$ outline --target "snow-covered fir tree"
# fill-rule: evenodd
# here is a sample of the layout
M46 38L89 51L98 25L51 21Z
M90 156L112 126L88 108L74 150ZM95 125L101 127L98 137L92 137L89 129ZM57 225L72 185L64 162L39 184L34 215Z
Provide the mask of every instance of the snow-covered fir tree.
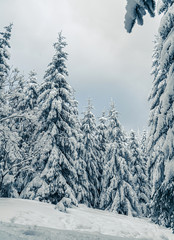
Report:
M130 132L129 141L129 147L131 159L130 162L130 169L132 173L133 177L134 188L135 188L137 195L139 204L143 215L146 216L148 215L148 206L150 194L150 190L148 181L147 172L147 166L145 163L145 159L144 159L140 149L139 144L134 131L133 130Z
M19 146L20 138L17 132L12 131L6 124L1 122L0 125L0 197L19 197L18 193L15 188L14 185L17 175L22 168L23 166L23 158L21 150Z
M83 135L82 138L83 147L82 152L82 159L85 161L86 165L86 170L88 178L89 184L88 198L88 202L90 206L97 207L98 203L100 185L99 180L100 176L99 167L99 161L100 161L99 157L100 157L98 144L97 135L97 129L94 115L92 112L92 107L91 102L89 99L86 112L84 112L84 116L81 122L81 130Z
M150 175L148 171L149 170L148 165L149 161L150 163L149 156L149 152L147 148L148 140L147 135L148 137L147 132L146 130L143 130L142 135L140 141L140 146L141 154L143 161L143 166L144 166L146 171L146 175L148 179L149 191L151 188L151 186Z
M143 25L143 18L147 11L149 13L151 17L154 17L155 5L155 0L127 0L126 10L125 21L125 27L127 31L128 32L130 33L136 22L140 25Z
M78 140L77 149L77 158L75 162L75 166L78 178L77 185L77 201L80 203L82 203L90 207L91 205L91 201L92 197L90 191L90 184L87 172L87 165L84 159L83 158L84 151L83 136L82 132L79 128L80 128L80 122L79 122L78 132L79 133L78 135L77 142Z
M157 223L161 225L161 224L165 226L173 229L173 234L174 232L174 179L172 171L173 171L173 163L170 163L166 166L170 169L168 169L169 172L164 181L154 194L153 197L153 199L151 205L151 217L154 222Z
M77 133L76 128L76 117L74 113L74 106L75 106L72 88L65 79L68 74L67 68L66 66L67 54L64 50L66 44L65 39L60 32L58 38L58 40L54 45L55 53L51 62L48 66L44 77L44 81L39 90L38 105L38 126L35 132L33 141L32 156L31 180L22 192L21 197L51 202L55 204L65 197L71 199L72 203L76 204L76 191L77 175L74 164L76 157L76 148L77 142L76 137Z
M99 119L99 123L97 127L97 136L99 151L99 156L100 154L99 161L99 171L100 175L99 180L100 184L99 195L101 192L102 187L101 183L101 179L103 172L104 164L105 166L106 155L108 144L108 139L107 122L107 117L105 116L105 112L103 112L101 117Z
M81 124L79 118L78 107L78 103L75 99L75 90L73 90L73 112L75 117L76 127L75 127L77 132L76 137L77 144L76 145L76 150L77 154L75 162L75 168L77 175L76 196L78 203L82 203L88 206L91 206L89 202L89 182L87 173L86 168L86 164L84 160L83 159L83 151L84 147L83 146L83 135L81 129Z
M108 143L108 136L107 132L108 134L107 127L107 119L105 115L105 112L103 112L101 117L99 119L99 125L97 127L97 131L98 129L97 134L99 148L100 156L99 168L101 176L102 175L104 163L106 158L106 154Z
M21 130L20 134L22 137L24 142L28 144L30 144L32 137L30 132L34 132L35 127L36 123L35 115L37 114L37 106L38 90L37 75L35 71L30 71L28 79L25 84L22 80L19 83L19 88L17 88L18 92L18 101L17 109L16 109L19 115L24 116L21 120L20 127L21 125Z
M159 120L160 110L160 100L161 96L164 92L166 84L165 77L164 79L163 71L160 70L160 57L162 49L162 42L159 36L156 36L155 42L154 53L153 51L152 71L153 77L154 75L153 85L149 99L151 102L149 125L151 126L149 136L150 136L148 140L148 149L150 153L150 157L148 163L148 170L149 180L152 187L152 196L156 190L160 186L164 179L164 155L160 145L156 143L163 130L159 127L156 126L160 124ZM156 147L155 148L152 146L156 145Z
M158 14L163 14L160 24L157 38L156 36L153 58L153 66L152 73L154 77L152 90L149 98L151 105L149 126L150 124L150 130L148 142L148 149L150 153L150 156L148 164L148 170L150 177L150 181L152 185L152 197L151 214L152 218L156 223L163 224L167 226L172 226L173 210L174 201L173 194L173 187L174 183L173 179L174 173L173 169L174 169L173 136L173 97L174 93L173 78L174 67L173 58L174 52L173 43L174 33L173 29L174 9L174 1L159 0L157 6ZM131 28L126 29L130 32ZM131 5L131 0L129 1Z
M14 100L17 100L16 114L17 116L15 119L15 124L12 125L20 125L20 129L18 129L18 133L21 138L20 144L23 156L24 161L23 164L23 169L17 174L16 179L14 185L19 194L21 193L25 186L28 181L28 176L30 165L32 159L31 148L33 141L33 134L30 133L34 133L37 125L37 117L36 119L37 111L37 106L38 90L37 75L35 71L31 71L24 87L17 87L12 94ZM18 90L17 96L16 94L16 90Z
M0 197L14 197L18 196L18 195L13 185L16 177L16 175L21 168L21 164L23 160L20 147L19 146L20 138L17 132L13 131L9 126L10 119L8 107L8 99L6 98L7 94L5 92L5 86L7 83L7 78L9 77L9 73L10 67L7 61L11 58L7 48L10 48L10 40L11 36L12 24L8 25L10 26L5 27L5 32L1 32L0 43Z
M174 84L173 80L174 76L174 63L173 59L174 51L173 43L174 35L174 28L173 24L174 16L174 1L163 1L165 0L159 2L158 7L158 13L164 13L163 17L162 17L159 29L158 37L156 41L153 64L153 68L154 79L152 91L149 99L151 103L150 126L149 142L148 146L150 151L152 161L149 162L149 171L152 175L153 190L152 193L152 219L156 222L168 226L172 226L174 200L173 196L174 182L174 136L173 132L174 124L174 116L173 112L174 102Z
M140 209L138 203L138 199L136 193L134 189L133 177L131 172L128 167L130 160L130 154L127 149L128 149L124 132L123 131L121 125L118 120L118 114L113 103L112 102L111 107L109 114L109 119L108 117L109 123L108 129L109 145L108 150L106 156L106 160L101 183L102 187L102 191L100 197L100 203L99 207L102 209L105 209L116 212L120 214L136 216L140 214Z

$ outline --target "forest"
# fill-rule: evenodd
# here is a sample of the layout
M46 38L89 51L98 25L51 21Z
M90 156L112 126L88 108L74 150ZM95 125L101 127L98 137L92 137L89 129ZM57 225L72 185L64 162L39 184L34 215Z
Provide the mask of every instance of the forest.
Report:
M173 111L174 95L174 40L173 22L174 18L174 0L168 1L162 0L158 6L157 12L163 15L160 24L158 34L155 39L152 63L153 84L149 99L150 106L149 132L142 131L140 138L135 131L126 132L118 119L118 113L113 101L108 111L101 113L101 116L97 122L93 112L92 100L88 101L86 109L81 119L78 112L78 103L75 97L75 91L67 81L68 71L67 67L68 55L66 51L67 42L62 32L58 33L57 41L53 44L54 54L46 70L42 81L37 81L37 74L33 69L27 77L22 75L18 69L9 65L10 53L10 40L13 33L13 23L6 26L0 34L0 198L18 198L36 200L55 204L60 211L64 211L72 205L84 204L92 208L107 210L120 214L137 217L147 217L156 223L174 229L174 142L173 129L174 115ZM142 26L144 15L148 12L153 18L156 5L154 0L138 1L134 0L127 3L125 21L126 31L131 32L136 22Z

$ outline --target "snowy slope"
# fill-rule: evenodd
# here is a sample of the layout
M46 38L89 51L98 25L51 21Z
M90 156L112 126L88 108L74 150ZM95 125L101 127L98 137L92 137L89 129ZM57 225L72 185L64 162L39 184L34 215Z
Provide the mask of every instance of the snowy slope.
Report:
M152 240L174 240L174 236L171 231L151 223L149 220L129 217L105 211L97 210L88 208L81 204L78 208L69 208L67 213L60 212L54 208L54 205L34 201L18 199L0 199L0 240L23 240L28 239L37 240L56 240L77 239L81 240L86 239L100 239L131 240L135 239Z
M61 230L52 229L34 226L26 226L22 225L10 224L0 223L0 239L3 240L107 240L135 240L132 238L122 238L111 236L103 235L95 233L88 233L75 231Z

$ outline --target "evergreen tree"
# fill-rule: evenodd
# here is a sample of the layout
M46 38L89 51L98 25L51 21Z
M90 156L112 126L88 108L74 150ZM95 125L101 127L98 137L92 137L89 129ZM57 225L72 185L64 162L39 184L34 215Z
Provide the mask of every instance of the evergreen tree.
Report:
M152 73L154 76L153 87L149 99L151 103L149 126L150 124L150 130L148 142L148 148L150 155L148 166L148 171L150 175L150 179L152 184L152 197L151 214L152 218L156 223L163 224L167 226L172 226L171 220L173 217L173 213L169 210L173 208L173 196L172 191L174 182L173 179L174 173L173 168L174 162L173 126L174 120L173 113L173 92L174 88L173 83L174 71L173 54L174 56L173 37L174 1L172 0L168 1L164 0L159 0L157 10L159 14L163 13L158 33L155 44L155 48L153 56L153 69ZM170 185L170 191L168 188ZM168 218L166 216L168 212Z
M9 121L8 101L6 97L5 88L9 74L10 67L7 61L10 59L10 55L7 49L11 47L9 41L11 37L12 24L8 25L10 26L5 27L5 32L0 32L0 197L14 197L18 196L18 195L14 187L13 187L15 179L17 172L21 169L21 164L23 160L20 147L19 146L20 138L17 132L13 131L9 127Z
M146 130L143 130L142 136L141 137L140 146L141 154L143 161L143 165L145 169L146 173L146 175L148 179L149 190L150 190L152 185L151 182L150 173L148 171L149 169L148 164L150 161L149 162L150 157L149 156L149 152L147 148L148 142L147 134ZM150 198L150 195L149 196Z
M133 176L134 187L136 190L137 195L139 204L141 209L142 214L145 216L147 216L148 212L148 206L150 194L150 192L147 175L146 167L145 162L142 155L141 156L141 151L137 140L135 134L133 130L132 130L130 134L129 141L129 147L131 155L130 168L131 171Z
M84 159L83 160L84 148L83 139L83 135L81 130L77 128L79 133L78 136L77 154L77 158L75 162L75 166L78 178L77 185L77 201L80 203L82 203L90 207L91 205L91 201L93 197L91 193L90 192L90 184L87 172L87 165ZM78 126L80 127L80 122Z
M35 131L36 123L35 115L37 114L37 108L38 90L37 75L35 71L31 71L29 74L28 80L25 84L21 78L19 84L19 88L17 88L18 92L18 104L16 110L18 115L23 115L24 117L20 119L20 124L21 128L20 133L19 133L23 140L23 142L30 146L32 140L32 136L31 133Z
M11 131L8 126L4 123L3 125L1 121L0 128L0 197L17 197L19 196L14 186L14 184L17 175L21 169L22 168L23 158L20 147L19 148L20 137L19 137L17 132Z
M105 112L103 112L102 117L99 118L99 124L97 128L98 131L97 132L98 143L99 147L100 159L99 166L100 174L102 175L104 163L106 158L106 154L108 143L107 128L106 121L107 123L107 118L105 116Z
M74 94L73 96L73 100L74 105L73 108L73 112L75 116L76 127L77 133L76 140L77 138L77 147L76 145L77 156L75 162L75 167L77 175L77 191L76 196L78 203L82 203L88 205L86 206L91 206L89 200L90 199L89 195L89 181L86 169L86 164L84 160L83 159L83 152L84 148L83 141L83 135L81 129L81 124L79 120L78 107L78 103L75 99ZM75 90L74 93L75 95Z
M72 89L65 78L68 74L66 66L67 54L63 49L67 45L61 33L59 33L58 40L54 45L55 53L51 62L48 66L44 77L44 81L39 90L38 105L38 126L35 132L32 151L32 159L33 157L32 165L31 180L27 185L21 194L22 198L38 199L42 201L47 201L56 204L64 197L70 198L75 205L77 201L75 197L77 189L76 188L77 176L74 164L76 157L76 143L77 145L76 137L77 133L75 128L76 124L76 118L74 114L74 102Z
M166 84L164 73L160 68L160 59L162 48L162 42L159 36L156 36L154 49L153 56L152 69L152 73L154 76L153 86L150 94L149 99L151 103L150 114L149 123L150 129L148 141L148 150L150 153L150 155L148 163L148 171L150 184L152 185L152 196L156 190L162 183L164 179L164 155L163 153L161 144L159 145L160 141L157 140L159 140L159 136L162 136L163 129L160 127L161 123L161 117L159 118L161 109L160 111L161 106L160 99L163 94L165 90Z
M105 165L106 158L106 154L108 145L108 134L106 122L107 122L107 118L105 116L105 112L103 112L102 115L103 116L99 118L99 124L97 128L97 136L99 151L99 169L100 176L99 181L100 183L99 196L102 190L101 179L102 179L103 169Z
M128 148L126 142L125 135L120 124L118 120L118 115L115 109L115 107L113 103L109 112L109 124L108 128L109 144L108 150L106 156L106 161L103 173L102 180L102 191L100 197L100 205L99 205L101 209L105 209L116 212L120 214L137 216L141 213L139 209L137 196L135 190L134 191L133 178L131 173L129 170L128 165L130 161L130 155L127 149Z
M154 194L153 196L153 200L151 206L151 217L154 222L160 224L161 226L161 224L165 226L173 229L173 234L174 232L174 179L173 174L169 177L169 175ZM171 171L173 171L173 165L169 166L167 166L172 168Z
M37 110L37 109L38 87L36 73L35 71L31 71L29 74L28 80L23 88L21 87L19 88L23 91L18 91L18 92L17 96L14 92L13 97L18 102L16 110L16 114L24 117L17 119L16 117L14 121L18 121L19 126L20 124L20 129L18 129L18 133L21 138L21 143L20 141L21 148L23 155L23 159L25 159L24 163L23 164L23 169L17 174L15 182L15 187L20 195L25 186L28 181L28 177L30 177L30 170L29 172L32 157L32 153L31 149L33 141L33 134L35 131L37 124L36 118ZM16 88L15 91L16 93Z
M174 66L173 57L174 53L173 42L173 36L174 1L166 1L162 0L157 8L159 13L165 12L162 18L159 29L159 33L156 41L153 64L154 69L153 71L154 79L152 91L149 99L151 103L150 126L149 142L148 147L150 152L149 171L152 175L152 179L151 179L153 186L151 211L152 219L159 224L164 224L167 226L172 226L171 220L173 215L170 210L173 206L173 197L172 191L174 183L173 179L174 175L173 164L174 166L174 145L173 138L174 140L173 131L174 119L173 115L174 99L173 100L174 90L173 78L174 76ZM169 216L165 217L168 211ZM171 189L168 188L170 185Z
M85 161L86 165L86 170L88 178L89 184L88 197L88 201L89 205L95 207L98 205L99 191L100 186L99 181L100 176L99 169L99 151L97 137L97 131L94 114L92 112L92 106L90 101L89 99L87 110L84 114L81 125L81 130L83 135L82 138L83 145L82 154L82 159Z

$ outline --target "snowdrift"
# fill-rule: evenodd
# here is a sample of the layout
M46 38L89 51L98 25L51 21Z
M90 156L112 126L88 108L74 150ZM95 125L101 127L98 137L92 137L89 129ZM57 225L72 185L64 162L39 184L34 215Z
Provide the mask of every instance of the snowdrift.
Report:
M97 239L106 240L112 239L119 240L131 240L135 239L148 240L174 240L174 236L170 230L151 223L150 220L130 217L121 215L114 213L88 208L83 205L69 209L66 213L61 212L56 209L54 205L36 201L17 199L10 199L0 198L0 240L29 240L59 240L74 239L78 240L88 239L93 240Z

